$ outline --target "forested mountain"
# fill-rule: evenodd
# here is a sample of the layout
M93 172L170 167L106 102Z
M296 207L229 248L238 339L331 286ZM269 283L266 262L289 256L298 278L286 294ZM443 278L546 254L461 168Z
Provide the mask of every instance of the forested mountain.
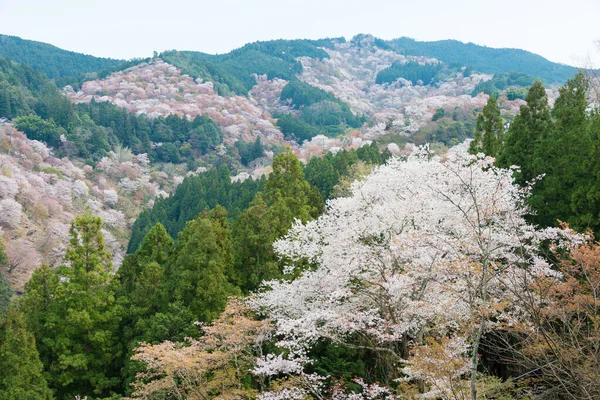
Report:
M551 62L541 56L524 50L509 48L491 48L470 43L465 43L455 40L446 40L426 42L415 40L407 37L403 37L387 42L394 50L406 55L424 56L436 58L448 64L455 64L466 65L477 71L492 74L515 71L532 75L539 78L548 83L564 82L575 74L576 68L566 65Z
M0 57L8 58L19 63L26 64L43 73L50 78L53 79L70 76L78 76L86 73L98 71L121 64L124 61L106 58L100 58L61 49L46 43L22 39L15 36L0 35Z
M302 66L297 57L308 57L320 59L328 58L328 54L321 48L332 48L334 39L324 39L322 40L278 40L266 42L257 42L249 44L223 55L212 55L198 52L184 51L173 51L161 53L160 57L169 63L181 68L183 72L195 78L200 78L214 82L217 90L220 94L231 92L238 94L246 94L252 89L256 82L252 75L267 75L268 79L279 78L289 80L302 72Z

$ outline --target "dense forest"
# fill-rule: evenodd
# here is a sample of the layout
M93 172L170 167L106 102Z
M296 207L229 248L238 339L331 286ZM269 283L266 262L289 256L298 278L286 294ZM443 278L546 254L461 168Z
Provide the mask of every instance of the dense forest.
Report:
M121 64L124 61L111 59L95 57L64 50L45 43L27 40L14 36L0 35L0 57L8 58L16 62L28 65L52 79L74 76L78 76L87 73L92 73Z
M129 148L134 154L147 153L152 160L177 163L187 162L189 169L195 169L198 159L222 143L223 134L220 128L206 116L198 116L192 120L174 115L151 120L142 115L138 116L108 102L92 102L85 104L73 104L61 94L56 86L41 73L25 65L17 64L7 59L0 59L0 116L12 119L16 128L26 133L29 138L42 141L57 150L57 155L83 158L93 165L118 145ZM153 148L150 142L161 143L158 147Z
M455 40L446 40L427 42L418 41L405 37L389 41L393 49L402 54L433 57L448 64L457 63L468 66L475 70L486 73L498 73L516 71L529 74L540 78L548 83L563 82L575 74L576 69L570 66L553 63L538 55L520 49L498 49L481 46L471 43L465 43Z
M318 134L323 133L333 136L344 132L347 127L358 128L365 122L364 116L355 116L347 104L337 98L333 94L294 78L282 89L280 97L282 101L290 104L292 108L301 111L301 115L297 118L292 114L279 115L277 124L286 138L297 141L299 143L309 140Z

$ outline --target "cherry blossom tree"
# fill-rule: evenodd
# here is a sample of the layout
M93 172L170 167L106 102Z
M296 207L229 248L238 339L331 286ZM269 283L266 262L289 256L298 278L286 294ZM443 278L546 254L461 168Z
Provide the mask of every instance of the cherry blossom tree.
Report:
M14 200L10 198L5 198L7 199L0 200L0 225L9 228L16 228L21 220L22 206Z
M539 245L545 239L558 237L561 230L537 231L523 217L528 211L523 201L528 192L513 185L512 170L494 168L493 159L467 155L463 149L450 152L445 159L431 156L425 147L417 150L405 160L396 159L379 168L364 181L353 184L351 196L330 201L327 212L317 220L295 225L284 238L273 245L281 256L293 261L307 260L318 267L296 272L293 262L287 270L302 275L294 281L270 281L264 285L270 289L255 295L249 302L275 320L279 346L287 349L288 359L303 365L311 361L307 359L308 350L319 340L326 339L352 347L367 349L394 359L402 368L390 367L390 378L423 382L431 397L453 397L447 390L458 382L466 389L466 397L477 399L478 382L479 348L483 336L497 325L515 320L520 312L513 299L532 277L556 275L539 253ZM460 365L452 375L445 372L445 363L432 363L440 368L433 372L418 356L430 354L434 343L438 353L453 354ZM263 370L268 370L269 360L276 364L281 361L267 356L263 361ZM272 367L273 374L283 373L280 369Z
M268 340L271 329L268 322L256 320L241 299L230 298L222 316L208 326L196 323L205 334L198 340L187 338L187 345L177 344L168 341L155 345L143 344L137 349L133 359L144 362L145 370L137 375L132 397L145 399L154 398L173 398L200 399L214 398L229 399L247 399L256 397L256 391L244 385L244 381L252 364L264 341Z

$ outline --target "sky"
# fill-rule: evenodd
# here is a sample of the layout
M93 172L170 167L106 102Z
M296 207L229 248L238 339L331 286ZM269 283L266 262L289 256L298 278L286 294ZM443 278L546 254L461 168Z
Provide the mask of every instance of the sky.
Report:
M347 40L359 33L369 33L385 40L405 36L424 41L452 39L493 47L521 48L541 55L551 61L582 67L591 66L600 67L600 49L594 43L600 39L600 0L477 0L334 0L99 0L0 0L0 33L49 43L61 48L97 56L124 59L151 56L153 52L173 49L202 51L208 53L224 53L257 40L337 37L344 36Z

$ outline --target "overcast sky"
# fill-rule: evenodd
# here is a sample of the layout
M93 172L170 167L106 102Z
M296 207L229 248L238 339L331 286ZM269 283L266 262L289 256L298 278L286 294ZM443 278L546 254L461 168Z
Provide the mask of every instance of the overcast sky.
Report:
M596 67L600 67L600 50L593 45L600 37L600 0L502 0L340 0L143 0L0 0L0 33L46 42L62 48L97 56L117 58L148 57L152 52L173 49L202 51L209 53L225 53L248 42L281 38L316 38L345 36L348 40L357 33L369 33L385 39L407 36L420 40L456 39L492 47L508 47L521 48L541 55L552 61L583 66L588 56Z

